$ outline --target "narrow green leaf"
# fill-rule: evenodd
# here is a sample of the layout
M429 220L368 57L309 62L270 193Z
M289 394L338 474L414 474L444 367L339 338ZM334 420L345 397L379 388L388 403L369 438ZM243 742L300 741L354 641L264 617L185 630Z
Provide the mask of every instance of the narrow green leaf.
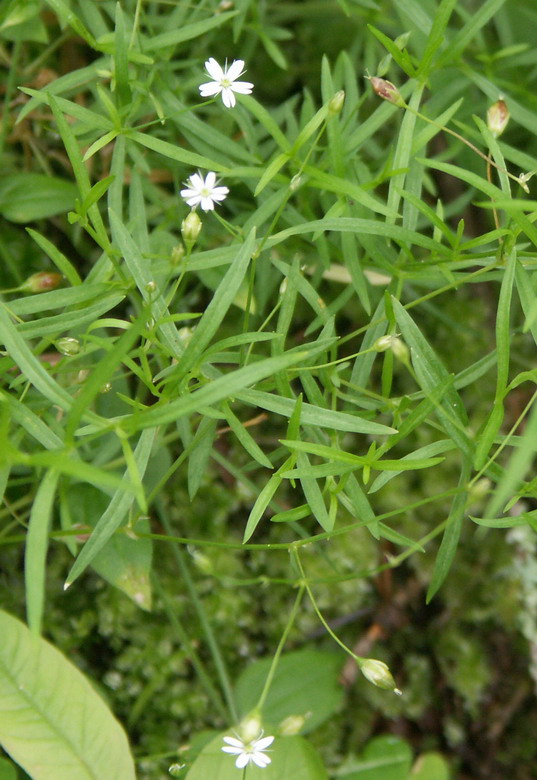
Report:
M440 58L438 62L438 66L442 66L456 61L459 56L477 34L482 27L491 19L504 4L506 0L488 0L477 7L469 16L469 20L459 32L451 39L445 52Z
M469 461L465 461L462 467L458 486L460 491L454 496L447 523L439 549L425 601L429 603L442 585L450 569L454 559L462 528L467 500L467 485L471 469Z
M449 375L443 364L403 306L393 297L392 302L396 319L404 338L411 350L412 362L420 385L426 394L434 393L438 385L446 382ZM461 398L453 386L448 386L436 410L439 418L447 434L466 455L470 456L472 449L472 445L466 432L467 418Z
M40 635L45 596L45 569L47 549L55 494L59 476L59 471L52 469L45 474L40 484L33 502L28 528L25 552L25 574L27 618L29 627L34 635Z
M417 75L422 76L425 80L429 75L433 58L438 49L446 42L446 29L450 18L457 4L457 0L442 0L442 1L435 12L434 19L425 51L421 57ZM448 48L451 49L452 43L450 43Z
M7 753L35 780L127 780L135 780L135 770L125 733L108 708L101 696L82 674L48 642L32 634L25 625L5 612L0 611L0 738L0 742Z
M537 403L534 395L534 400L519 447L515 449L499 482L484 511L485 517L494 517L503 510L506 503L510 499L528 470L537 450Z
M189 497L192 502L206 476L207 466L213 447L216 430L217 421L204 416L201 420L195 435L191 443L191 453L188 459L188 468L187 473Z
M317 353L326 349L326 343L318 343L309 347L302 347L291 350L279 356L262 360L254 364L248 365L222 376L206 385L198 390L172 401L167 400L154 406L149 410L138 413L125 424L134 427L138 430L175 421L181 417L197 412L201 408L212 405L225 399L236 395L246 388L278 372L311 358Z
M264 453L245 427L232 411L226 402L223 406L224 413L229 426L246 452L258 463L266 468L273 469L272 463Z
M64 588L70 586L89 564L123 522L135 499L134 495L129 488L130 480L128 470L124 476L121 485L116 491L107 508L96 525L89 539L82 549L69 573ZM135 462L139 473L143 478L156 438L157 430L142 431L134 453Z
M5 304L0 303L0 339L4 344L10 356L28 381L52 403L65 410L70 409L72 402L71 396L50 376L45 367L33 354L23 337L19 334L16 328L12 323L6 310Z
M257 197L280 170L290 159L288 153L279 153L269 164L264 170L254 192L254 197Z
M159 51L164 48L170 46L175 46L186 41L189 41L199 36L207 34L210 30L221 26L238 14L237 10L227 11L209 16L200 21L185 25L173 30L150 37L144 43L144 51ZM204 77L200 69L200 79Z
M165 157L194 168L200 168L222 173L231 174L231 170L216 161L187 150L179 146L149 135L131 129L127 134L128 138L153 151Z
M238 251L235 259L224 276L196 328L195 338L191 339L179 360L175 370L179 376L184 376L202 359L203 353L225 317L236 296L245 276L254 250L255 240L255 229L251 229L250 233Z
M128 58L128 44L125 26L124 16L119 2L116 3L115 26L114 47L115 83L117 96L119 107L126 106L131 100L131 91L129 83Z
M383 435L397 433L396 429L375 422L353 414L323 408L304 402L301 409L301 424L310 425L348 432L365 433L373 435ZM284 398L267 392L256 390L242 390L239 396L240 400L281 415L290 418L295 408L295 400L288 398Z
M53 261L60 272L66 277L70 284L74 286L81 285L82 281L78 273L69 260L46 238L31 228L25 228L28 233L48 257Z

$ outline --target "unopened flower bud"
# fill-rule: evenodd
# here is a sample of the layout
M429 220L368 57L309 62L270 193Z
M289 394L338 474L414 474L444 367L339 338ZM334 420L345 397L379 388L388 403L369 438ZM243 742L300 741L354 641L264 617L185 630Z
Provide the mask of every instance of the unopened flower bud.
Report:
M183 221L182 223L181 230L184 241L188 244L194 244L199 236L202 226L202 222L196 211L191 211Z
M291 180L290 184L290 188L291 192L295 192L301 185L303 181L303 176L300 174L295 174Z
M185 326L178 330L178 336L182 344L186 347L192 339L193 333L193 329Z
M171 253L170 260L171 265L179 265L183 258L185 254L185 247L181 244L177 244L173 249Z
M334 115L339 113L342 109L344 102L345 98L345 94L344 90L339 90L341 91L336 92L334 96L330 100L328 106L328 113Z
M306 718L301 715L291 715L281 721L278 727L278 733L283 736L293 736L299 733L304 725Z
M394 43L401 52L406 46L410 37L411 33L412 32L408 31L403 33L396 38L394 41Z
M374 685L386 690L392 690L397 693L400 693L396 686L394 679L387 665L383 662L377 659L368 658L370 659L362 659L359 663L362 674Z
M241 738L244 743L249 743L257 738L262 730L261 721L258 713L254 711L243 719L239 725L238 730L240 734Z
M100 392L103 394L109 393L112 389L112 385L110 382L106 382L100 389Z
M156 281L150 280L145 286L145 288L147 292L152 294L153 293L157 290L157 286L155 282Z
M504 100L500 98L500 99L490 106L487 112L487 125L494 138L498 138L504 131L510 119L510 113Z
M409 350L406 344L400 339L396 337L393 337L391 348L394 355L397 359L404 363L407 363L409 359Z
M80 350L80 343L78 339L69 337L59 338L56 344L58 351L67 356L73 356L77 354Z
M63 278L61 274L54 272L43 271L34 274L27 279L25 281L19 288L22 292L39 293L57 289Z
M380 97L399 107L406 107L406 104L396 86L392 83L382 78L376 77L367 77L371 82L374 92Z
M373 347L377 352L384 352L390 349L392 345L393 337L392 335L386 335L379 338L374 342Z

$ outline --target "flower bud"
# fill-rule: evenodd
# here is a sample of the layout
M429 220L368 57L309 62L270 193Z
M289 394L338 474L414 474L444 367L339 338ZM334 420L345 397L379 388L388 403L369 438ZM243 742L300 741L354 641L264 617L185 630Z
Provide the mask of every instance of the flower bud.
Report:
M258 712L254 711L244 718L239 725L238 730L241 738L244 743L249 743L258 738L262 730L261 721Z
M156 285L155 281L151 280L145 286L146 292L150 293L150 294L154 293L157 289L157 285Z
M341 91L336 92L329 102L328 107L328 113L334 115L339 113L342 109L344 102L345 98L345 94L344 90L339 90Z
M396 86L392 83L382 78L376 77L367 77L370 81L374 91L378 96L386 100L399 107L406 107L406 104L399 92Z
M390 349L392 345L393 337L392 335L386 335L379 338L374 342L373 347L377 352L384 352Z
M395 357L403 363L408 363L409 359L409 350L406 344L400 339L396 337L393 337L391 348L393 353Z
M80 349L80 343L78 339L69 337L59 338L56 344L58 351L67 356L73 356L79 353Z
M202 226L202 222L198 215L195 211L191 211L182 223L181 230L184 241L188 244L194 244L199 236Z
M171 253L170 260L171 265L175 266L179 264L182 260L185 254L185 247L181 244L177 244L173 249Z
M54 272L43 271L34 274L24 281L19 289L24 292L39 293L57 289L63 278L61 274Z
M374 685L386 690L392 690L398 693L395 682L387 665L378 659L366 658L360 660L359 664L362 674Z
M494 138L498 138L504 131L510 119L510 113L504 100L500 98L500 99L490 106L487 112L487 125Z
M283 736L293 736L299 733L304 725L306 718L301 715L291 715L281 721L278 727L278 733Z

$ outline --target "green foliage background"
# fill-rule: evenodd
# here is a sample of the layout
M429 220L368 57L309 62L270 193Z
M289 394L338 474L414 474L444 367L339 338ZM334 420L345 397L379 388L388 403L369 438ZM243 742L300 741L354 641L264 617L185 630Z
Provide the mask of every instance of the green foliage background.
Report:
M6 0L0 9L2 83L0 223L1 456L0 606L43 634L92 681L127 730L141 780L161 779L176 760L189 773L201 749L247 714L252 703L241 692L286 637L282 667L300 650L328 653L304 664L304 681L323 657L331 671L307 735L330 776L374 780L364 764L386 755L395 779L452 777L526 780L535 765L537 608L536 484L532 473L537 435L535 342L537 338L535 183L517 176L537 170L536 10L522 0L308 0L301 2ZM189 210L179 194L188 176L214 170L231 192L215 213L201 213L202 233L191 246L180 231ZM198 91L207 58L244 60L254 92L226 110L219 98L202 104ZM385 660L403 696L373 687L320 623L318 611L355 655ZM487 109L503 95L512 118L499 139L487 127ZM399 87L406 109L375 96L366 75L385 77ZM42 271L62 274L61 286L31 293L24 282ZM283 714L269 698L262 716L276 730ZM308 586L291 627L288 622L299 586ZM289 743L289 755L305 756L303 742ZM287 714L303 714L299 692Z

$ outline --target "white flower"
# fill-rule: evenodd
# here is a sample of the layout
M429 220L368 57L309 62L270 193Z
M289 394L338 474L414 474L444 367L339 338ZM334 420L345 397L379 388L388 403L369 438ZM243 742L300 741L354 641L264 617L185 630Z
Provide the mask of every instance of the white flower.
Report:
M263 752L271 745L274 740L274 736L263 737L263 731L261 731L257 739L247 742L237 738L225 736L223 739L227 746L222 747L222 751L237 756L235 765L239 770L252 763L261 768L265 768L272 760Z
M209 211L214 209L214 203L224 200L229 192L228 188L224 186L216 186L216 174L211 171L206 174L205 179L198 173L192 175L186 182L188 188L181 190L180 194L186 201L189 206L194 207L201 205L202 210Z
M227 68L227 61L223 69L213 57L205 62L206 73L214 80L200 85L199 89L202 97L210 97L215 96L221 93L224 105L228 108L234 107L236 103L234 92L242 94L250 94L254 86L251 82L236 81L244 72L244 60L234 60L231 65Z

